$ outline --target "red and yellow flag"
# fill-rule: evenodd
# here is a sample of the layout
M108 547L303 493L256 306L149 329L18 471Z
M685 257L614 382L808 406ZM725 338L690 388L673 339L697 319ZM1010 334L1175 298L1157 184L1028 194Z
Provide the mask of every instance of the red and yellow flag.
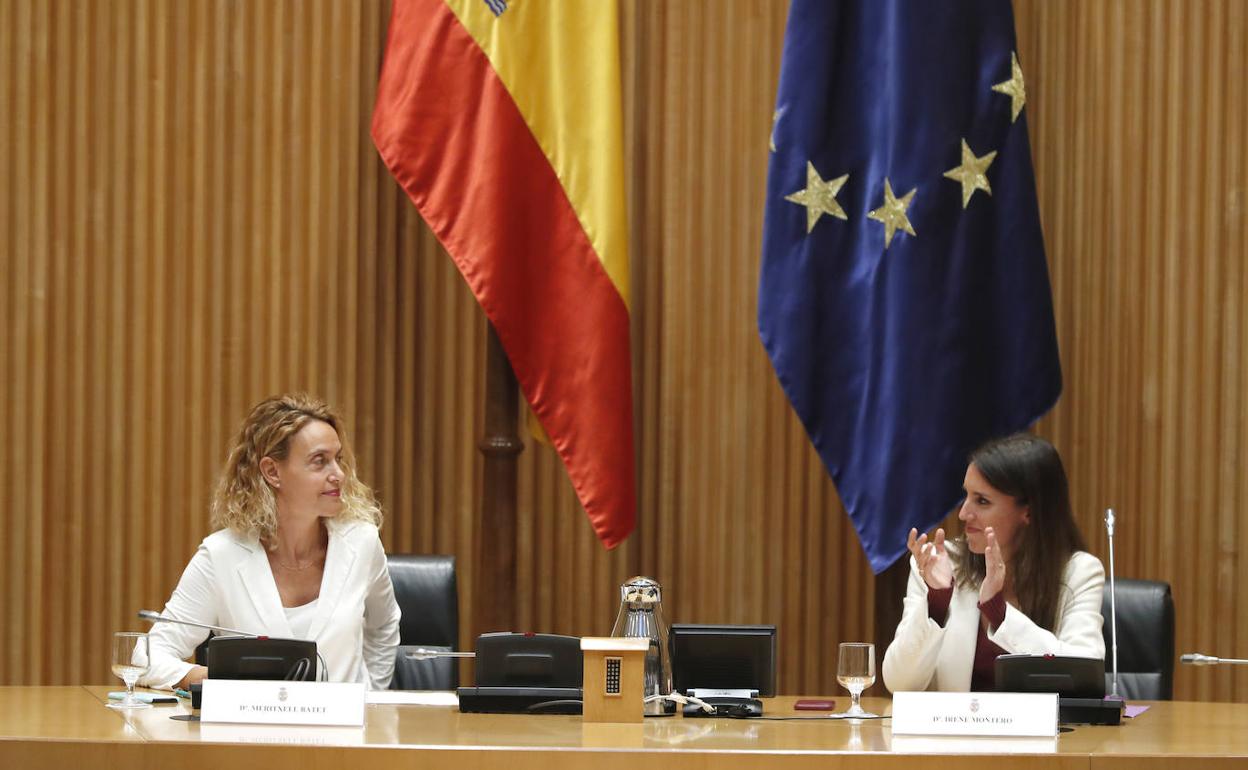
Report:
M633 530L635 518L634 460L628 302L628 258L624 190L617 6L613 0L538 2L525 0L395 0L372 125L372 136L383 160L452 257L499 335L525 396L560 457L600 540L611 549Z

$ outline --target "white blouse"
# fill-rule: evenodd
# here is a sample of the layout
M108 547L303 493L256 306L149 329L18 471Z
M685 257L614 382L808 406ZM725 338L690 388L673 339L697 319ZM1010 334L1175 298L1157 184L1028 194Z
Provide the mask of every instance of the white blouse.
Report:
M254 534L241 535L225 529L208 536L198 548L164 609L165 616L277 638L296 638L315 641L329 682L364 682L374 689L386 689L392 677L399 632L400 613L388 573L386 556L375 526L360 521L344 522L327 520L329 540L319 598L303 607L284 608L265 551ZM185 660L206 637L207 630L160 622L150 632L151 666L139 684L160 689L170 688L190 671L192 664Z
M911 572L902 617L893 640L885 653L881 670L885 686L892 692L922 690L969 691L980 621L977 589L967 586L955 587L947 620L943 626L928 617L927 585L919 575L915 559L910 557ZM1005 622L988 634L988 639L1008 653L1052 654L1104 658L1101 609L1104 572L1100 560L1087 552L1075 552L1066 565L1062 581L1054 632L1040 627L1017 608L1007 604Z
M310 626L316 610L318 600L314 599L310 602L298 607L283 607L293 638L303 640L308 639Z

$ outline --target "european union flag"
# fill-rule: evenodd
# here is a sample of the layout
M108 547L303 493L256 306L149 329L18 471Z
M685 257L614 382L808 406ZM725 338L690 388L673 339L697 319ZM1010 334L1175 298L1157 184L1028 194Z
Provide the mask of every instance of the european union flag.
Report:
M1061 389L1060 362L1026 126L1026 90L1016 48L1012 9L1008 0L794 0L790 8L773 130L759 295L759 330L778 377L833 479L876 573L902 556L909 527L932 528L958 502L968 454L983 440L1028 427L1055 403Z

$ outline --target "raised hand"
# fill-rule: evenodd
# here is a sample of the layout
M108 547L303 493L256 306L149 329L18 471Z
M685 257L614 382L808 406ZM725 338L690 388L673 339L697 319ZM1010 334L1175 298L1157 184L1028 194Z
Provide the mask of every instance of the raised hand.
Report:
M985 529L985 535L987 543L985 553L986 574L981 586L979 597L980 602L987 602L1004 588L1006 575L1006 564L992 526Z
M912 528L909 533L907 547L915 558L920 575L931 589L944 589L952 586L953 566L945 545L945 533L942 527L937 529L931 542L929 542L926 533L919 535L916 529Z

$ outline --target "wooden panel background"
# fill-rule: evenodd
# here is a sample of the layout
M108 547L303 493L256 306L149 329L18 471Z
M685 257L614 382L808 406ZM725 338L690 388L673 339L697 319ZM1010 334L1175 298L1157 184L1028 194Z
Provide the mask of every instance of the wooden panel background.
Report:
M133 611L162 604L206 527L208 492L228 439L251 402L276 391L303 388L326 395L346 413L366 480L378 489L388 514L383 536L390 551L458 553L464 609L473 604L477 526L484 322L460 277L380 165L366 133L388 14L388 1L126 0L0 0L0 405L0 530L0 684L107 681L107 633L138 626ZM669 620L778 623L783 692L835 692L835 643L870 637L874 583L834 492L775 381L753 327L766 149L787 6L777 0L663 2L624 2L625 107L632 237L640 516L637 534L613 554L598 547L552 452L533 446L521 456L516 605L522 628L592 635L609 632L621 579L644 572L664 583ZM1248 656L1248 568L1240 558L1248 528L1245 275L1248 94L1243 1L1017 0L1019 41L1067 387L1058 408L1040 427L1065 453L1082 526L1099 555L1107 553L1098 515L1110 503L1120 510L1119 574L1170 580L1178 603L1179 649ZM1178 697L1226 700L1248 697L1248 672L1179 670ZM464 612L464 640L477 633Z

